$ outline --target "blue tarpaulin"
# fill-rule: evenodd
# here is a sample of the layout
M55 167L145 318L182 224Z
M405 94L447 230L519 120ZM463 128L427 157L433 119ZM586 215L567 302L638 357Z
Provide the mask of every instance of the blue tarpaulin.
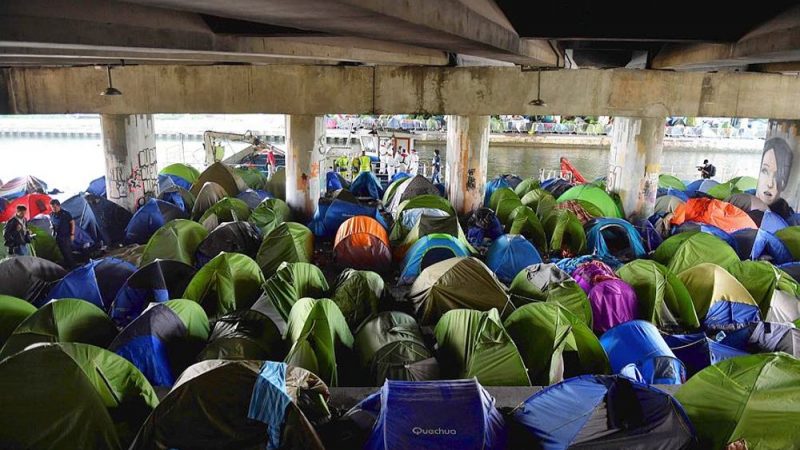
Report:
M280 448L282 428L286 417L288 407L291 401L286 389L285 375L286 371L286 363L266 361L262 366L254 386L248 411L248 418L267 424L269 437L267 448L271 450Z

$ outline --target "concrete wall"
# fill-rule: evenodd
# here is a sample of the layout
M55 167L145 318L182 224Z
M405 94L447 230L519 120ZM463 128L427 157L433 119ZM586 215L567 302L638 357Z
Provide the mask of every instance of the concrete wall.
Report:
M156 195L158 184L155 137L152 115L115 115L103 114L101 118L101 123L106 163L106 176L107 198L132 212L145 203L147 199Z
M460 215L465 215L482 206L487 180L489 138L489 116L449 116L447 120L448 125L445 165L445 179L449 200Z
M647 70L559 70L542 72L541 95L547 106L533 106L528 103L536 97L537 73L502 67L443 68L427 67L331 67L270 65L266 66L131 66L113 69L114 85L124 92L122 97L106 98L97 94L106 87L105 71L87 67L78 68L2 69L0 80L0 113L21 114L94 112L127 114L136 113L279 113L302 114L353 113L420 113L474 115L505 114L582 114L638 117L691 116L764 117L780 119L800 119L800 78L776 74L671 72Z
M322 116L298 115L286 115L286 197L287 203L295 213L304 219L310 218L315 211L317 199L320 199L321 181L325 176L320 174L320 161L323 155L319 152L320 138L325 136L324 120Z
M609 161L609 170L607 186L610 192L619 192L626 217L645 218L652 215L657 193L664 136L664 118L644 118L615 117Z

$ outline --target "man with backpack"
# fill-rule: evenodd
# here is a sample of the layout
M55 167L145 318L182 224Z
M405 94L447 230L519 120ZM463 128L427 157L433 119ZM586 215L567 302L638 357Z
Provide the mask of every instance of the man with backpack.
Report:
M707 159L703 161L703 166L696 166L701 173L701 177L704 179L710 179L716 175L716 169L714 165L709 163Z
M15 215L5 223L4 233L3 231L4 244L8 249L8 255L30 255L28 244L31 243L32 236L28 228L27 221L25 217L27 209L24 205L17 205Z

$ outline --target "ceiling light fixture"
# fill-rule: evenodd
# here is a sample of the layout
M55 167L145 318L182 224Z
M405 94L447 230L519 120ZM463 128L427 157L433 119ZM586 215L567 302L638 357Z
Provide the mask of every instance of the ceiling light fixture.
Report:
M538 72L537 79L537 98L529 102L529 105L538 106L547 106L545 102L541 99L540 95L541 91L541 68L540 68L536 71Z
M107 68L107 72L108 86L105 90L100 93L100 95L105 96L121 96L123 92L113 87L112 83L111 70L110 64Z

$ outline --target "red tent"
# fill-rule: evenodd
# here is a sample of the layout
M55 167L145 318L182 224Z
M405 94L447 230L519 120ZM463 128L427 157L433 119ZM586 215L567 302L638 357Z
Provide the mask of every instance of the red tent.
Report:
M47 214L51 212L50 201L51 201L51 197L45 194L28 194L9 203L5 210L0 213L0 222L5 222L8 220L15 214L17 205L21 204L27 206L27 211L26 218L30 219L40 214Z
M567 174L571 174L573 182L578 183L586 183L587 181L577 169L572 164L566 157L560 157L561 177L566 179Z

